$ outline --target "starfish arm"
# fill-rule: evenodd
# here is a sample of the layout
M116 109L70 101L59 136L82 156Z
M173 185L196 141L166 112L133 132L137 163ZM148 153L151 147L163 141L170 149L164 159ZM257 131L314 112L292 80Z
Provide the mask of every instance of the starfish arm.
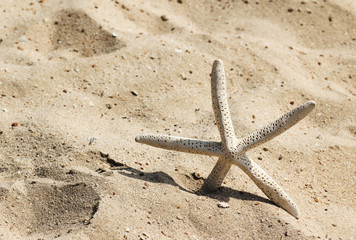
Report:
M220 157L213 169L206 180L205 181L200 191L205 192L212 192L216 190L220 187L230 168L232 164L229 160L228 162L225 157Z
M173 150L190 153L207 155L218 156L222 155L222 151L223 153L221 142L218 142L202 140L186 138L170 136L166 135L140 135L135 138L135 141L141 143L169 150Z
M248 156L244 155L237 155L235 158L233 163L242 169L254 182L262 191L269 199L279 206L284 209L293 216L299 220L300 212L297 206L274 180L261 168L252 160Z
M242 139L241 143L242 143L244 151L246 151L274 138L293 126L301 120L313 110L315 106L315 101L309 101L285 114L278 119L261 129L253 133Z
M218 127L222 141L223 145L228 148L233 147L237 142L235 135L229 110L227 94L226 89L226 82L223 63L221 60L214 60L211 76L212 103L214 111L216 123Z

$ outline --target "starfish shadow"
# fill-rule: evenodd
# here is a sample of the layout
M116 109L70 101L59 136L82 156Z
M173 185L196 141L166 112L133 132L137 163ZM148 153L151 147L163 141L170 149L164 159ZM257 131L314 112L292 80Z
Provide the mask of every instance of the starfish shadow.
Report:
M247 192L243 191L239 191L228 187L219 187L217 190L211 193L197 192L200 195L206 196L210 198L216 199L220 201L228 202L230 198L233 198L245 201L253 201L266 203L277 206L276 205L276 204L271 201L270 200L254 194L252 193Z
M121 169L116 172L120 174L132 178L142 180L147 182L156 183L162 183L171 185L177 187L182 191L197 195L204 196L221 201L228 202L230 198L233 198L246 201L253 201L267 203L272 205L276 205L272 201L257 195L243 191L239 191L228 187L221 187L217 190L211 193L207 193L199 191L193 191L185 188L180 185L168 174L164 172L158 171L160 172L145 172L131 167L126 166L126 167Z
M193 193L195 192L186 189L181 186L175 182L175 181L171 176L164 172L158 171L160 172L144 172L138 169L137 169L130 167L126 167L122 169L121 169L117 172L122 175L132 178L142 180L147 182L156 183L162 183L167 184L178 187L181 190L189 193Z

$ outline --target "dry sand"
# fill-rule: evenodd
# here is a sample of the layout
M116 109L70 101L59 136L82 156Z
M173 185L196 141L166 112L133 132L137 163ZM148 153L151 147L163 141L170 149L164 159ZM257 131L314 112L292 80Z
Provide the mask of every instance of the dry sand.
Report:
M356 5L354 0L294 1L260 0L234 1L216 0L86 1L57 0L13 1L0 2L0 239L292 239L355 239L356 233ZM225 64L232 117L238 137L242 137L276 119L283 113L308 100L315 100L317 105L313 112L297 125L280 136L249 153L285 190L301 209L302 217L298 220L270 202L266 197L240 169L233 167L219 192L203 196L195 194L204 179L194 179L192 173L200 173L205 179L216 162L216 158L168 151L134 143L135 136L144 133L158 133L219 140L211 105L209 76L213 60L221 58ZM229 202L230 208L224 209L216 207L220 201ZM95 138L91 145L88 138Z

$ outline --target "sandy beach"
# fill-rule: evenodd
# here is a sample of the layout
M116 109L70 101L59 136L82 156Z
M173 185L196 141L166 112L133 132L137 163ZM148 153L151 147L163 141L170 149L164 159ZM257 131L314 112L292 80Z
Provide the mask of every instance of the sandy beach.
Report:
M356 239L356 2L352 0L280 0L155 0L139 1L125 0L79 1L63 0L7 1L0 2L0 239L201 239ZM316 108L299 123L278 137L248 152L249 156L282 186L300 209L302 215L298 220L271 202L241 169L233 165L219 191L203 195L196 193L216 163L217 158L165 150L136 143L135 136L142 134L161 134L220 141L212 107L210 79L212 64L215 59L221 59L225 66L230 112L237 137L241 138L273 121L286 112L310 100L316 101ZM228 208L217 207L220 202L228 203Z

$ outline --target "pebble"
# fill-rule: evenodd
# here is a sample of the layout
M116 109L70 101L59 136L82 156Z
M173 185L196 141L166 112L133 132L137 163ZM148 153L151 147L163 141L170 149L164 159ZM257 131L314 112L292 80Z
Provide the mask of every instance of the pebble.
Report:
M230 206L228 203L224 202L220 202L216 205L220 208L229 208Z
M105 172L103 172L104 177L105 176L112 176L113 175L113 171L109 170L110 169L105 169Z
M91 145L94 141L95 140L97 139L94 137L89 137L88 140L89 141L89 145Z
M202 177L200 173L194 172L192 175L195 180L201 179Z
M161 18L161 20L165 22L166 21L168 21L168 19L166 15L163 15L159 18Z
M113 38L116 38L117 36L117 34L113 32L112 35Z
M150 237L148 233L144 232L139 236L141 240L151 239L150 238Z
M130 228L125 228L125 232L130 232Z
M27 37L23 35L24 36L19 37L18 41L21 42L28 42L28 38Z

